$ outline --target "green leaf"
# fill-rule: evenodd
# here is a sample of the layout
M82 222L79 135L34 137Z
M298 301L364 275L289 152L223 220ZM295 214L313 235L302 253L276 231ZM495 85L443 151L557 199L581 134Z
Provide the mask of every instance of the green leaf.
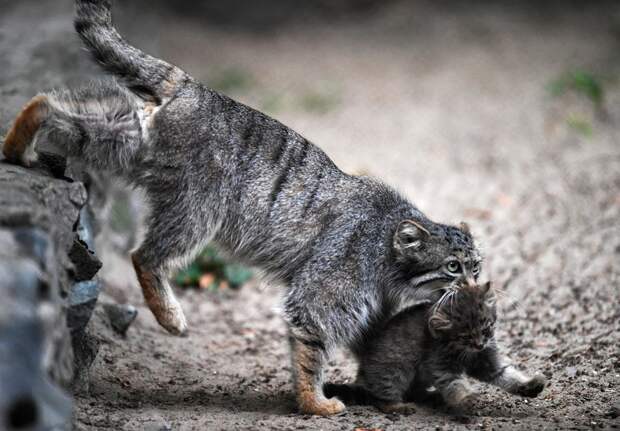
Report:
M602 103L603 95L603 89L601 83L591 74L581 71L575 71L572 75L572 84L575 89L588 97L594 103L598 105Z
M593 128L591 123L587 120L583 118L573 115L571 115L567 120L568 125L574 130L586 137L590 137L593 133Z
M252 271L240 265L235 264L231 264L224 267L224 275L226 279L232 287L239 287L241 286L252 278Z
M571 90L583 95L592 101L595 105L599 106L603 103L604 91L601 81L594 75L588 72L578 70L566 73L553 81L548 86L548 90L552 96L559 96Z
M201 275L203 273L199 266L195 263L193 263L184 270L178 272L174 280L177 285L186 286L197 285Z

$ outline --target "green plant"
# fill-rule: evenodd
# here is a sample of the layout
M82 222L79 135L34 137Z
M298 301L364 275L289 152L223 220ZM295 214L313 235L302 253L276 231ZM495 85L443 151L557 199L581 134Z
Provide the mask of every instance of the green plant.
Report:
M593 132L593 128L591 123L586 119L582 117L575 115L570 115L566 120L568 125L574 130L587 137L591 136Z
M604 95L604 91L602 83L598 77L591 73L579 70L575 70L564 74L549 84L549 90L553 96L558 96L564 94L570 90L574 91L585 96L593 102L598 107L602 106Z
M188 287L198 287L208 289L215 289L222 287L229 286L233 288L239 288L252 278L252 272L247 268L241 265L228 262L217 251L213 246L207 246L192 263L175 275L174 280L177 285Z
M308 91L301 95L299 102L300 105L305 111L320 114L324 114L330 111L340 103L340 90L333 85L328 85Z

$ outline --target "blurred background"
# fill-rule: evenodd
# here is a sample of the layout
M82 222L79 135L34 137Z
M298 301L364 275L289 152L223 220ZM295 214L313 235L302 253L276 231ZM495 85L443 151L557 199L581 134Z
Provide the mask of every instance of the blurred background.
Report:
M616 1L514 1L238 0L134 0L115 3L114 16L119 30L133 45L175 64L210 86L287 124L321 147L345 172L377 176L402 192L432 219L448 223L468 222L485 254L485 275L506 293L500 334L512 356L546 373L553 380L543 399L527 404L520 400L500 401L500 394L485 389L488 406L479 420L496 428L581 425L606 426L617 417L620 368L617 346L620 341L620 141L620 4ZM278 290L255 279L240 290L225 288L246 283L250 274L207 251L198 265L176 276L177 283L205 286L180 292L192 332L187 340L165 336L144 306L126 255L139 236L139 198L116 184L102 214L106 225L100 237L105 295L139 308L139 317L123 341L108 334L92 369L91 392L78 396L74 424L78 429L167 427L174 429L296 426L300 420L293 412L284 327L277 314ZM100 75L72 32L72 6L69 0L0 0L0 132L5 132L17 109L38 91L59 86L74 86ZM311 428L334 429L354 425L407 430L406 419L395 420L355 407L346 417L332 420L314 418L300 422ZM354 375L350 358L341 354L332 364L329 377L341 381ZM416 420L421 426L435 426L449 420L424 411Z

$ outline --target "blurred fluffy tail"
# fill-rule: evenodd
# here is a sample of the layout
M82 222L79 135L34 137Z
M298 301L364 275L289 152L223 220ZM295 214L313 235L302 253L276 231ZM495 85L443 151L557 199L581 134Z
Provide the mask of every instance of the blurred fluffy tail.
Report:
M106 71L114 75L132 92L144 99L157 104L161 104L163 100L172 96L183 84L187 80L187 75L177 67L166 62L148 55L125 42L120 35L112 25L111 6L111 0L76 0L76 6L75 29L94 57Z

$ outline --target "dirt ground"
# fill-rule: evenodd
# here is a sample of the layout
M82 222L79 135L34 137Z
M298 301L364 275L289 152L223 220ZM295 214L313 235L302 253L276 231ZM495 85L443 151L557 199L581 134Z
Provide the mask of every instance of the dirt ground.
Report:
M143 303L126 256L106 251L103 272L108 297L137 306L140 314L124 340L105 329L100 353L92 369L90 392L78 396L74 420L75 429L154 430L283 429L353 430L358 427L386 430L435 429L578 429L619 428L620 373L620 7L611 3L580 4L550 3L517 6L500 3L397 2L368 13L332 20L302 18L259 34L234 28L224 28L183 16L165 17L157 10L119 19L122 32L137 44L168 59L238 99L266 111L319 144L345 171L370 173L398 188L433 219L446 222L468 221L486 255L485 275L505 291L498 335L510 355L528 370L541 370L551 381L539 399L527 400L510 396L488 387L479 386L483 407L467 420L421 406L413 416L386 415L366 407L352 407L335 418L301 416L295 412L285 328L278 314L279 288L255 282L237 291L179 291L191 329L188 338L174 338L158 327ZM79 70L91 71L71 35L70 4L63 0L57 8L12 9L13 16L31 25L3 24L4 44L33 27L49 39L37 58L53 71L48 85L78 81L74 71L62 79L53 78L67 65L52 54L67 49ZM566 73L582 69L598 75L605 94L600 107L575 91L552 97L549 89ZM327 378L341 382L354 376L355 366L344 351L333 359ZM13 70L28 70L29 57L11 57ZM28 97L6 93L4 98Z

